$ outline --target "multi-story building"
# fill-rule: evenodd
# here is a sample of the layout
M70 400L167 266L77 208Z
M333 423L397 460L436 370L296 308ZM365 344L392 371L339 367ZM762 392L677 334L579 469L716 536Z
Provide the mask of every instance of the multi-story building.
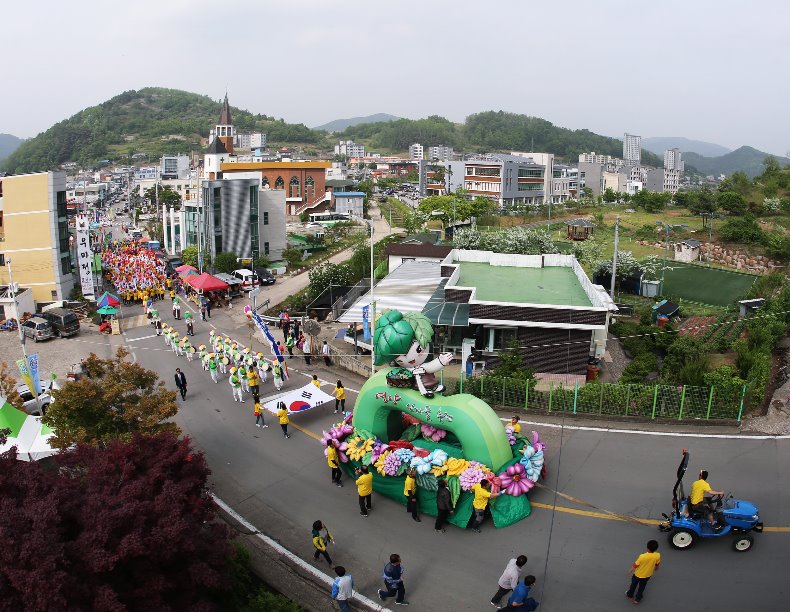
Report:
M147 180L156 180L159 178L160 168L157 166L142 166L134 169L134 178L135 182Z
M639 165L641 162L641 136L625 133L623 141L623 159L626 164Z
M272 260L280 260L286 245L285 216L285 192L281 189L261 189L259 180L254 178L223 179L203 181L201 228L196 233L205 232L207 252L214 259L219 252L232 252L243 258L255 258L265 256ZM191 224L187 221L186 226L189 234Z
M0 178L0 284L9 285L9 278L6 263L11 259L14 284L31 289L34 301L45 302L68 299L76 279L72 273L70 241L67 215L66 174L61 170Z
M610 166L619 166L623 165L623 160L619 158L615 158L610 155L597 154L594 152L580 154L578 159L579 163L592 163Z
M553 168L552 179L551 203L561 203L571 199L577 199L579 194L578 181L578 168L565 165L555 164Z
M582 162L580 161L578 165L578 177L579 193L582 189L589 188L593 197L597 197L603 193L607 185L605 183L605 174L617 174L606 172L604 164L589 162Z
M189 177L190 173L190 160L188 155L165 155L160 159L161 179L185 179Z
M249 147L252 149L265 149L267 145L267 137L265 133L249 133L250 138L250 142Z
M366 196L365 192L342 191L333 191L334 205L334 209L336 213L345 214L353 217L362 218L364 215L364 200Z
M432 161L436 160L441 161L449 161L453 159L454 155L454 151L453 147L442 145L435 145L428 148L428 159Z
M408 151L410 161L411 160L422 160L424 156L424 152L423 145L417 143L413 143L415 144L410 145Z
M675 148L664 151L664 168L667 170L676 170L682 172L684 171L684 164L681 151L677 148Z
M365 157L365 149L364 145L355 143L350 140L346 141L340 141L334 148L335 155L343 155L349 157Z
M232 122L231 111L229 105L227 92L226 93L218 122L214 129L210 131L209 138L209 145L213 144L218 139L221 143L223 148L229 154L233 154L234 150L235 130Z
M676 169L648 169L645 184L645 188L650 191L655 192L677 193L680 187L680 183L682 175L681 171Z
M488 154L473 157L465 162L464 179L464 187L471 196L482 196L490 198L502 206L508 206L520 204L539 205L545 201L547 189L546 185L547 179L546 166L535 162L534 159L519 155L497 154ZM551 184L550 173L547 183Z

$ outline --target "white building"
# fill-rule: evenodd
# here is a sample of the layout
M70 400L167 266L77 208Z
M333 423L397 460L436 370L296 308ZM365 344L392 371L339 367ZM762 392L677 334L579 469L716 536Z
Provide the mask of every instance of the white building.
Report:
M355 143L350 140L348 141L340 141L334 148L334 153L337 155L343 155L349 157L365 157L365 149L364 145Z
M145 166L143 167L139 167L134 169L134 178L135 182L147 180L157 180L159 177L159 166Z
M594 152L580 154L578 159L579 163L588 163L599 164L609 166L619 166L623 165L623 160L619 158L615 158L610 155L597 154Z
M259 148L262 149L266 148L267 144L267 137L265 133L249 133L250 139L250 148L255 149Z
M623 141L623 159L626 164L640 165L641 161L641 136L625 133Z
M667 170L677 170L683 173L684 169L684 164L681 151L677 148L675 148L664 151L664 168Z
M410 145L408 151L410 160L419 160L423 159L424 149L422 145L418 143L413 143L415 144Z
M162 179L184 179L189 177L190 173L190 158L186 155L166 155L161 158L160 163L161 173L160 175Z
M453 147L442 145L429 146L428 153L428 159L430 160L449 161L453 159L454 155L454 151Z

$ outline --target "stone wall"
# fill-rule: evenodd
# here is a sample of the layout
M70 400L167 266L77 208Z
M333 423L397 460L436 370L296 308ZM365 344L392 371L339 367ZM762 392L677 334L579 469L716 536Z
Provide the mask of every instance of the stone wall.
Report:
M785 265L761 255L753 255L741 250L725 248L715 243L704 242L700 248L701 256L700 261L719 265L756 274L765 274L784 269ZM638 244L664 250L666 245L661 242L656 242L640 240ZM670 244L674 253L674 242Z

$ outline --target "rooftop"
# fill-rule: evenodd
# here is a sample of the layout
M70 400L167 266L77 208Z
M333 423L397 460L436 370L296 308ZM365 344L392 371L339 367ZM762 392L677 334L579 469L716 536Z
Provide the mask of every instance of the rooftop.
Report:
M476 289L473 300L514 303L590 307L592 303L571 267L550 266L542 267L521 267L462 261L457 263L460 268L460 274L454 286L461 288L467 287Z

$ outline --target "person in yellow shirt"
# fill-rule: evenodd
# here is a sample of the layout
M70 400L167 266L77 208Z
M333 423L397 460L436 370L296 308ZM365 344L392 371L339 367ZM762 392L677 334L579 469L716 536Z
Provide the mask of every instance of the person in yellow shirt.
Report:
M334 389L333 394L335 398L335 408L334 413L337 414L339 407L341 411L345 412L345 407L346 393L341 380L338 380Z
M407 512L410 512L413 519L417 522L421 522L421 520L417 513L417 503L416 470L412 468L407 473L404 486L404 495L407 500Z
M363 517L368 517L368 511L372 509L371 499L372 495L372 486L373 476L370 472L367 466L363 466L355 471L356 477L356 483L358 490L360 513Z
M659 568L661 560L661 555L657 551L659 546L657 540L650 540L647 544L647 551L641 554L633 564L628 573L632 573L631 584L626 594L629 599L633 599L633 603L637 604L641 602L647 582Z
M283 432L284 438L291 438L287 431L289 422L289 417L287 408L283 402L278 402L277 406L278 410L276 414L279 420L279 423Z
M691 492L689 496L689 505L691 511L705 514L706 512L710 525L714 525L714 516L711 508L705 499L705 495L724 495L724 491L716 491L712 489L707 481L708 473L706 470L701 470L699 474L699 479L692 484L691 488Z
M328 465L331 469L331 474L332 482L339 487L343 487L341 480L341 471L339 465L339 458L337 449L332 440L327 440L327 459Z
M521 429L520 422L519 424L520 418L520 417L516 415L514 415L511 419L511 421L509 425L512 429L514 434L516 434L520 433Z
M321 384L321 382L318 378L317 375L313 374L312 377L311 383L318 388L320 388Z
M474 518L472 524L472 530L477 533L480 533L480 527L484 520L486 509L490 500L498 496L499 494L495 494L490 491L490 483L485 478L478 484L473 486L472 490L474 495L473 504L473 508Z

